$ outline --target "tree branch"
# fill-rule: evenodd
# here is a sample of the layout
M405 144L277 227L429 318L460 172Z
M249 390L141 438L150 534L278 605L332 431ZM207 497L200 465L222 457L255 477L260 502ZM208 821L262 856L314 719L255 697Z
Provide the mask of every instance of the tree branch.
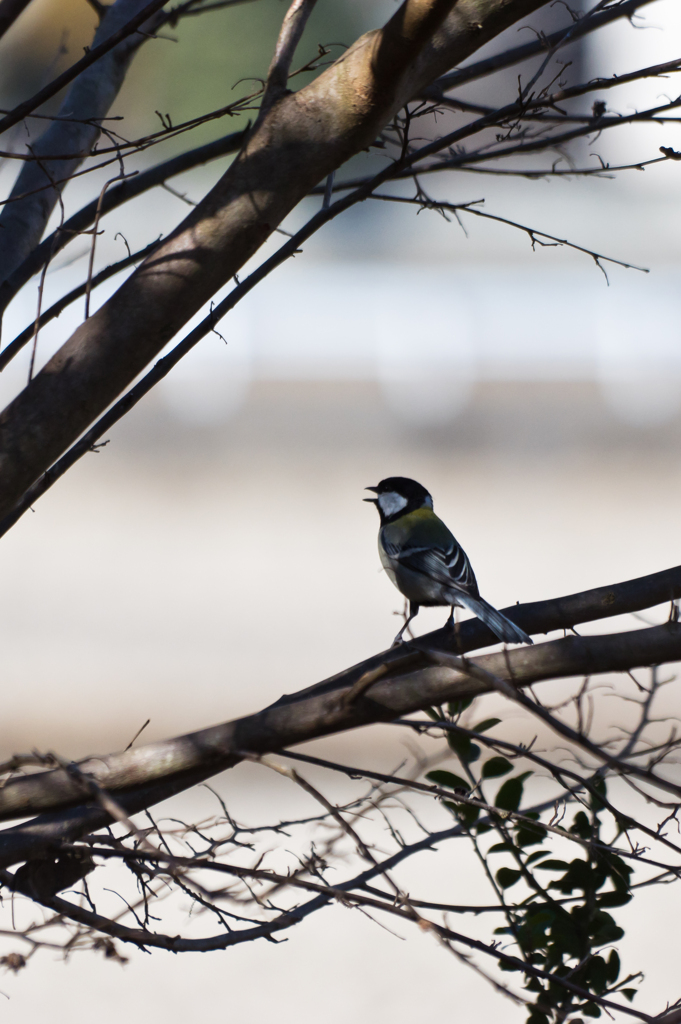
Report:
M20 104L4 117L0 119L0 133L5 131L22 120L29 114L55 95L93 64L142 26L145 21L162 8L166 0L151 0L142 10L103 42L89 50L86 55L28 100Z
M39 241L64 186L55 182L66 182L95 143L101 131L99 121L107 114L121 87L133 56L162 16L158 12L163 0L145 4L140 0L116 0L107 10L95 34L92 49L66 73L65 83L75 78L61 105L60 114L70 114L73 120L54 120L31 148L36 160L24 165L13 187L9 201L0 214L0 231L3 243L0 249L0 281L4 281L25 261ZM0 130L13 124L15 111L0 121ZM49 154L74 154L71 160L51 160ZM47 95L37 102L35 97L20 108L34 109ZM61 89L53 84L46 89L50 96ZM145 23L145 34L134 32Z
M599 12L588 18L582 17L579 23L570 25L538 39L461 68L441 77L420 92L420 98L432 100L442 99L445 93L460 86L487 76L496 71L506 69L540 55L559 44L569 31L571 43L612 22L624 18L631 19L638 9L656 0L627 0L629 1Z
M128 815L167 795L167 787L176 792L241 761L245 753L264 754L329 734L400 717L426 707L495 690L484 672L517 688L548 679L630 670L640 666L681 660L681 624L670 622L642 630L591 637L572 636L535 646L485 655L467 661L465 671L431 663L439 638L437 633L368 661L326 681L287 697L253 715L177 738L79 762L79 772L89 775L101 789L117 793L116 800ZM82 784L62 769L8 781L0 791L0 821L82 801ZM53 825L61 838L72 837L68 827L87 825L86 831L99 826L91 823L104 820L100 809L79 808L74 819L49 817L4 831L0 839L0 862L7 866L16 858L17 842L23 853L34 845L44 826L54 842ZM352 699L354 685L368 672L374 675L370 692ZM149 795L159 783L163 797ZM385 672L376 673L376 662L382 659ZM575 595L566 601L584 599L587 595ZM548 619L552 618L552 602L548 602Z
M316 0L293 0L284 18L268 73L261 105L260 117L264 116L271 106L287 92L287 85L292 60L308 19L316 3Z
M334 886L254 868L244 868L207 861L203 864L195 864L188 858L172 858L178 863L241 878L259 879L316 893L317 897L304 906L281 914L272 922L207 938L191 939L154 933L140 928L134 929L56 896L40 896L17 880L10 872L0 869L0 881L11 890L22 892L36 902L74 921L140 947L160 948L176 952L217 950L268 936L295 924L328 902L337 901L349 906L366 906L418 924L423 930L430 931L442 939L456 942L491 957L508 970L520 970L528 977L542 978L561 985L581 998L652 1024L653 1019L649 1015L586 990L567 977L560 977L500 950L497 943L489 944L420 917L410 906L406 907L394 899L384 900L355 891L358 886L354 879L340 886ZM121 856L120 851L100 851L105 856ZM161 852L153 858L167 859ZM376 871L380 871L383 865L376 865Z
M235 152L241 147L250 129L246 128L171 158L131 178L108 190L102 203L101 217L152 188L162 184L169 178L218 158ZM8 278L0 284L0 315L22 287L77 235L91 227L94 222L99 201L95 199L74 214L38 245L31 252ZM0 355L0 372L17 351L8 352L9 345Z

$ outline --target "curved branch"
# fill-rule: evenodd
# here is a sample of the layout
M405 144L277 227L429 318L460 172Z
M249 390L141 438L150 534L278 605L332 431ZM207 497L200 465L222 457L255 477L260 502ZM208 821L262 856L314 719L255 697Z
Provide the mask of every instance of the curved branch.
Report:
M347 906L362 906L381 911L416 924L446 940L456 942L491 957L508 970L522 971L525 976L544 979L559 984L579 997L647 1022L654 1020L649 1015L586 990L566 977L561 977L500 950L497 943L489 944L423 918L410 906L405 906L394 899L380 899L356 890L356 880L336 886L262 870L237 867L208 861L205 869L235 877L261 879L283 886L289 886L319 894L301 907L281 913L274 921L205 938L192 939L155 933L139 928L132 928L56 896L40 896L17 880L10 872L0 869L0 881L11 890L22 892L36 902L80 924L141 947L161 948L174 952L202 952L227 948L248 941L268 937L299 922L329 902L338 901ZM172 858L176 862L191 867L199 866L187 858ZM113 855L120 855L119 851L105 851Z
M268 73L260 110L261 118L271 106L286 93L291 64L296 49L301 38L307 21L316 3L316 0L293 0L284 18Z

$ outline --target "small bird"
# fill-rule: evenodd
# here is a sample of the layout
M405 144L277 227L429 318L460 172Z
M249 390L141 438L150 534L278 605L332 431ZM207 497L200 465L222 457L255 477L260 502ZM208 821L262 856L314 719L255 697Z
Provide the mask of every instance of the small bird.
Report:
M409 615L395 639L393 646L400 644L405 630L422 606L452 606L447 625L453 627L454 606L466 607L481 619L502 642L533 644L532 638L481 597L473 570L465 553L447 527L433 512L433 498L424 487L412 479L401 477L391 477L383 480L375 487L366 487L378 497L362 499L376 504L380 518L378 542L380 559L390 580L409 601Z

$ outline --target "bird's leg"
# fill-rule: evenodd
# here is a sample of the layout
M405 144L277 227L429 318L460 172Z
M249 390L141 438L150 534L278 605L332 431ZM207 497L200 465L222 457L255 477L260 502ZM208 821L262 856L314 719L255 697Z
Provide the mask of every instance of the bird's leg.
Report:
M410 601L409 604L409 613L402 627L393 641L393 647L397 646L403 642L402 638L404 633L412 620L415 618L419 611L420 606Z
M462 654L459 636L460 623L458 619L458 615L455 619L455 611L458 605L451 605L450 614L445 624L445 628L448 628L454 631L454 635L456 648Z

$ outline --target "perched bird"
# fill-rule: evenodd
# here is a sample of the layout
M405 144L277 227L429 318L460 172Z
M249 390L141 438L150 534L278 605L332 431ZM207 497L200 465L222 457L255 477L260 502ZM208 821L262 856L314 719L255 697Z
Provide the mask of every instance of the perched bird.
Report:
M467 556L445 524L434 514L432 496L416 481L401 476L383 479L377 486L365 488L376 493L376 498L363 499L376 505L380 516L378 544L381 561L390 580L409 601L409 616L393 642L399 644L408 625L418 613L420 606L452 606L447 625L453 626L454 606L466 607L481 619L502 642L533 644L526 633L480 596L476 579Z

